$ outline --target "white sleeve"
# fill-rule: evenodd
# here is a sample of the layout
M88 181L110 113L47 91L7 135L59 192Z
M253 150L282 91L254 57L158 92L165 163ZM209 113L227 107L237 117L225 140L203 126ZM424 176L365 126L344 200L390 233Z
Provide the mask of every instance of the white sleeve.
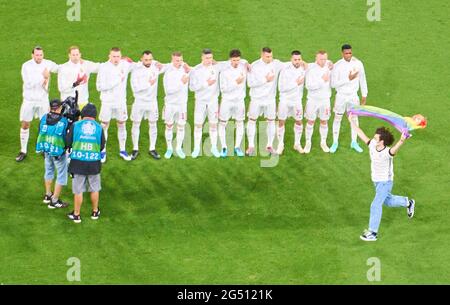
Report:
M220 87L222 91L222 92L226 93L231 92L236 88L238 87L238 85L235 80L230 77L230 75L228 75L222 72L220 75Z
M331 74L331 87L336 89L341 87L351 82L348 77L349 76L341 75L343 74L339 71L341 70L338 65L335 65L333 70Z
M58 77L58 89L61 93L66 92L72 89L75 80L70 79L70 74L68 70L61 67L59 70Z
M34 73L30 73L30 72L25 64L23 65L22 66L21 73L25 88L29 89L42 86L42 85L44 81L43 75Z
M140 75L137 70L136 70L131 73L131 85L133 92L140 92L149 89L151 86L149 79L146 79Z
M250 73L248 73L248 86L251 88L255 88L260 87L266 84L267 83L267 79L264 77L266 76L258 75L257 70L252 67L252 69Z
M208 88L208 84L207 81L202 80L200 75L199 74L196 70L193 70L190 76L190 78L189 87L191 91L197 91Z
M368 93L367 81L366 80L365 70L363 65L361 62L361 69L359 73L359 80L361 93L362 97L367 97Z
M100 66L98 73L96 85L98 91L105 91L110 90L117 86L121 83L121 81L120 77L112 77L109 72L105 66Z
M87 65L88 72L91 73L98 73L100 65L100 63L90 62L92 61L86 61Z
M59 68L58 64L55 63L55 62L48 60L49 67L49 71L53 73L58 73Z
M306 75L306 88L309 90L317 90L321 88L325 82L324 81L314 70L309 70L307 74Z
M176 80L172 74L174 73L170 72L166 72L163 81L166 94L174 94L180 91L181 91L182 87L181 84L182 84L181 80Z
M298 84L296 79L289 79L289 78L286 72L286 69L283 69L280 74L279 81L278 80L279 90L281 92L288 92L298 87Z

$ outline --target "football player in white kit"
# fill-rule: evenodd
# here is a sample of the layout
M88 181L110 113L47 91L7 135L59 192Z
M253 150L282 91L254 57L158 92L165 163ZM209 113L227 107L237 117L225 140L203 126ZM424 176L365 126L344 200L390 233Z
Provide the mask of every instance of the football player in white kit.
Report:
M158 85L158 77L161 72L161 65L155 59L154 61L152 52L147 50L142 53L141 63L135 67L131 73L131 85L135 99L135 100L132 106L131 119L133 123L132 132L133 151L131 156L133 160L136 159L139 153L139 146L140 124L143 119L147 119L149 124L149 138L150 142L149 153L154 159L159 160L160 156L156 150L157 130L157 122L159 117L157 97Z
M302 59L300 51L295 50L291 52L291 63L287 65L281 70L278 85L280 97L280 101L278 107L278 116L279 122L277 136L278 134L278 143L277 154L280 155L283 153L284 147L285 121L290 117L294 118L295 122L294 129L295 140L294 141L294 149L300 153L304 153L300 143L303 129L302 121L303 117L303 109L302 102L305 76L307 65Z
M316 53L316 59L315 63L309 65L306 75L306 87L308 90L306 108L306 116L307 122L305 130L306 144L305 143L304 153L310 153L311 147L311 140L315 121L319 116L320 122L320 127L321 147L324 152L329 153L329 148L326 143L328 132L328 121L330 117L330 106L331 88L330 83L331 75L330 64L328 60L328 56L326 51L321 50Z
M351 105L365 105L368 91L365 72L363 63L359 60L352 56L352 48L349 44L342 45L342 54L343 58L336 63L333 70L331 81L331 86L336 89L337 92L335 100L334 111L335 113L333 125L333 143L330 149L330 153L335 153L338 147L339 132L343 115ZM350 147L360 153L364 151L357 142L357 134L355 130L351 128L351 143ZM356 126L358 126L358 117L354 115L353 119ZM358 95L359 89L361 92L361 103Z
M222 147L221 157L226 157L228 154L226 139L226 127L229 120L234 118L236 121L236 139L234 149L234 153L239 157L243 157L244 154L240 147L244 134L245 106L246 88L247 66L246 61L241 61L241 51L234 49L230 51L229 59L230 57L229 64L225 69L221 71L220 76L221 103L219 117L219 135Z
M165 73L163 79L165 95L164 101L163 116L166 126L165 135L167 147L167 150L164 156L166 159L170 159L173 154L172 140L173 138L173 127L176 122L177 126L177 141L176 152L179 158L184 159L186 156L182 149L185 132L185 126L187 119L187 106L188 96L189 76L190 70L189 66L184 64L183 57L181 52L174 52L172 55L172 59L171 64L164 66Z
M81 107L89 102L89 94L88 83L91 73L97 73L100 65L101 64L82 59L79 47L77 46L71 46L68 53L69 61L59 66L58 79L58 86L61 96L61 101L63 101L69 97L75 97L75 91L78 91L78 103Z
M261 58L258 60L252 63L250 72L247 79L248 85L250 88L250 95L251 99L248 113L247 134L249 143L246 154L252 157L255 153L254 140L256 132L256 121L263 114L267 121L267 137L268 139L266 149L269 153L274 153L273 147L273 141L275 136L276 100L275 101L278 76L280 71L284 66L284 64L278 60L273 58L272 50L268 47L264 47L261 52Z
M105 135L106 141L108 137L108 130L110 122L113 118L117 120L118 137L120 150L119 156L129 162L131 158L126 151L126 138L127 140L126 123L128 116L126 98L128 73L132 70L133 64L130 60L123 59L120 48L115 47L110 50L109 61L101 64L99 68L97 79L97 89L100 93L101 104L101 108L99 116ZM106 144L105 148L102 152L102 163L106 162Z
M58 71L58 66L55 62L45 59L44 58L44 51L39 45L32 49L32 59L26 62L22 66L21 73L23 81L23 102L20 109L20 120L21 124L20 135L20 140L21 148L19 153L15 159L18 163L24 160L27 154L27 148L29 137L29 129L33 118L41 119L43 115L49 112L49 94L50 72L57 73Z

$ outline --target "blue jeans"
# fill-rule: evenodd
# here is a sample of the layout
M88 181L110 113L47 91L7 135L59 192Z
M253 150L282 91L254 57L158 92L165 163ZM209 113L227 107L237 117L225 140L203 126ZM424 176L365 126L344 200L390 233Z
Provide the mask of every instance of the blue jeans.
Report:
M49 154L45 153L45 169L44 180L53 180L54 176L55 168L57 172L57 176L56 183L63 186L67 186L68 174L68 166L66 153L64 152L62 156L58 157L59 158L51 157Z
M383 182L374 182L376 193L375 197L372 202L370 212L369 230L374 232L378 232L381 220L383 204L389 207L408 207L408 198L403 196L399 196L393 195L391 193L393 186L393 181L385 181Z

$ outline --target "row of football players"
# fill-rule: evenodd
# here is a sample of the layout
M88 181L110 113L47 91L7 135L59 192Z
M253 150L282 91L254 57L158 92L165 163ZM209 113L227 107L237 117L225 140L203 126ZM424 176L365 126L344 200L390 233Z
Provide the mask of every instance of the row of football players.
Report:
M160 156L156 150L158 110L157 94L159 74L164 73L163 84L165 90L163 113L167 149L164 156L168 159L172 157L174 150L172 144L174 125L177 132L175 152L180 159L186 157L182 147L187 117L188 90L195 92L194 129L194 149L191 155L194 159L200 156L204 121L208 118L212 156L225 157L229 154L226 141L226 126L230 119L236 120L236 132L234 154L241 157L245 154L240 148L244 133L246 87L248 83L250 98L247 127L248 147L245 153L250 156L255 154L254 142L257 121L262 115L267 121L267 151L281 155L284 149L285 121L291 116L294 120L294 149L300 153L309 153L315 120L320 119L320 145L323 151L334 153L338 147L339 131L343 115L350 105L365 103L368 92L364 68L361 61L352 56L352 47L345 44L342 48L342 58L334 64L329 60L326 51L317 51L314 64L304 62L300 51L292 51L290 62L285 63L273 58L272 50L266 47L261 50L261 58L250 64L242 58L239 50L230 50L228 61L216 62L210 49L203 49L200 63L194 68L185 63L180 52L172 52L171 63L162 64L153 59L152 51L144 51L139 62L133 62L130 58L122 56L120 48L111 48L108 62L96 63L82 59L79 47L75 46L69 48L69 61L60 65L44 58L42 47L34 47L31 59L22 65L23 90L23 101L20 112L21 128L20 132L21 150L16 160L21 161L26 157L30 123L34 117L39 118L48 111L50 72L58 73L58 87L62 100L79 93L79 101L82 106L89 101L88 81L91 73L98 73L96 87L100 93L101 107L99 117L107 139L111 119L117 121L120 156L127 161L137 158L139 152L139 137L141 121L146 118L149 123L150 155L157 160ZM131 114L133 150L131 156L126 152L127 86L129 73L131 76L131 86L134 96ZM332 87L337 91L334 107L333 142L331 147L327 147L328 124L331 114L331 103ZM308 92L305 115L307 122L305 129L306 142L303 149L300 142L303 131L303 112L302 99L305 86ZM352 129L351 136L351 148L362 153L356 134ZM273 144L276 134L278 138L278 147L274 151ZM102 154L102 162L106 162L106 147ZM279 91L278 110L276 102L277 86ZM221 152L217 148L218 137L221 143ZM218 99L221 92L220 109ZM357 94L361 90L361 100Z

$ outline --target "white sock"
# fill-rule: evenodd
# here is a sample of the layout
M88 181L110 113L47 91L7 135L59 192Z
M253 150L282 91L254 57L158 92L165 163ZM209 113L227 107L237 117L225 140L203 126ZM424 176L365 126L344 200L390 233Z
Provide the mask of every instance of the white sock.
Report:
M156 143L157 139L157 123L155 122L150 122L149 125L149 131L150 143L150 147L149 149L150 151L155 150Z
M256 121L250 120L249 120L247 124L247 133L249 145L249 147L254 147L254 140L256 129Z
M267 147L273 147L273 143L275 136L276 132L276 128L275 121L273 120L267 122L267 134L268 138Z
M294 124L294 131L295 139L294 144L298 146L300 146L300 143L303 131L303 127L302 123L301 125Z
M126 124L124 123L118 125L118 138L120 151L125 151L127 135L126 128Z
M173 134L173 127L170 127L166 126L165 135L167 147L167 150L173 150L172 144Z
M282 127L278 126L277 135L279 144L277 145L284 145L285 126L283 125Z
M105 147L103 151L104 152L106 152L106 144L108 137L108 132L109 124L107 124L101 123L101 124L105 138Z
M177 150L181 149L182 147L183 142L185 133L185 129L184 125L182 126L178 125L180 126L177 126Z
M351 130L351 136L352 142L356 142L357 140L357 133L352 127ZM356 125L357 126L359 126L359 122L358 117L354 116L352 119L353 121Z
M27 146L29 138L29 133L30 135L29 129L22 129L21 127L20 131L20 135L21 151L22 152L26 154L27 152Z
M226 137L226 130L227 122L220 122L219 125L219 129L218 131L221 144L222 148L227 148Z
M217 124L216 127L214 127L210 126L209 130L210 136L211 146L212 150L213 148L217 148L217 139L218 137Z
M241 146L241 144L244 134L244 123L243 121L240 121L236 122L236 142L235 147L237 148Z
M312 134L313 136L314 125L311 125L307 123L305 129L305 134L306 140L307 142L311 142Z
M194 149L196 150L200 150L200 146L202 141L202 132L203 132L202 128L200 128L196 126L195 128L194 126Z
M333 142L336 143L338 142L340 129L342 119L343 115L341 114L335 114L335 116L333 124Z
M320 130L321 142L326 142L327 138L328 130L328 125L327 123L324 125L320 124Z
M140 122L133 122L132 127L131 133L132 137L133 146L133 150L139 150L139 145L140 127Z

